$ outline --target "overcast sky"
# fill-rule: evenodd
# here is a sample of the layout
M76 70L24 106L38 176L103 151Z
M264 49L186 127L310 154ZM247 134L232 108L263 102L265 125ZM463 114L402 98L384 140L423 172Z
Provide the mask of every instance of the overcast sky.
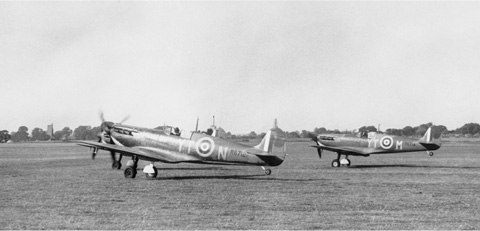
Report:
M103 110L107 120L118 122L130 114L130 118L125 124L149 127L167 124L190 130L195 128L196 117L200 116L200 128L204 130L212 123L212 116L216 115L216 124L233 133L262 132L272 127L275 117L282 129L289 131L321 127L353 130L365 125L381 125L382 130L431 122L455 129L469 122L480 122L480 36L480 2L223 2L0 2L0 129L15 131L21 126L46 128L52 122L56 131L68 126L73 129L81 125L99 126L98 110Z

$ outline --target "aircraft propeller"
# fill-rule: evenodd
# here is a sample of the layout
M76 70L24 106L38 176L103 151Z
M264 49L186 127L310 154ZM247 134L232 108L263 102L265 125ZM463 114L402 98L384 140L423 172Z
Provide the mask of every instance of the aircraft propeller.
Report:
M103 111L100 111L99 114L100 119L102 122L100 126L101 132L97 135L99 138L98 142L111 144L113 145L115 144L112 138L111 137L111 130L114 124L113 122L107 121L106 120ZM128 120L130 117L130 115L127 115L127 116L123 118L119 124L121 124ZM111 155L113 161L116 161L115 153L114 151L110 151L110 155ZM96 153L97 152L93 152L92 155L92 159L95 159Z
M318 144L318 137L315 135L317 134L309 133L309 138L310 136L311 140ZM323 151L322 149L317 147L317 152L320 159L321 159L322 155L322 151Z

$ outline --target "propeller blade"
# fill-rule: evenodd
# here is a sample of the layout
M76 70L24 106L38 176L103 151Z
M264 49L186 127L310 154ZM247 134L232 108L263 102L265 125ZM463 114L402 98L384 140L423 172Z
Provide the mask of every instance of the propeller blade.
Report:
M321 159L322 155L322 149L318 148L317 147L317 152L320 159Z
M122 119L119 123L121 124L127 121L130 117L130 115L126 115L128 116L124 117L124 119Z
M105 119L103 111L100 110L99 112L99 116L103 124L104 121L105 123Z

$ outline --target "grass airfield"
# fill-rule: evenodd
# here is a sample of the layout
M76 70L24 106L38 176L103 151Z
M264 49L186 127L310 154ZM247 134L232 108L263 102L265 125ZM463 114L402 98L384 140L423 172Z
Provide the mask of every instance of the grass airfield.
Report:
M330 164L337 154L325 151L320 161L310 142L289 142L287 162L274 169L271 176L264 175L260 167L183 164L172 165L156 163L160 175L154 180L147 180L141 171L146 162L139 161L139 173L135 179L124 179L122 170L112 170L109 152L100 151L95 161L91 160L90 149L70 143L42 143L0 144L0 194L0 229L356 229L480 229L480 142L445 142L432 158L424 152L364 157L351 157L352 167L332 168ZM122 161L124 166L127 158Z

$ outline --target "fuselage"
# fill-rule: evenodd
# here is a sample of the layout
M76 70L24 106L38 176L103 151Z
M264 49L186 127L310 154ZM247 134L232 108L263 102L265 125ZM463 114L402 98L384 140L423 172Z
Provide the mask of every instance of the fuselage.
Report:
M117 145L134 148L138 148L153 155L164 156L187 156L192 158L187 161L168 161L169 163L182 162L227 164L239 164L265 166L276 166L281 164L284 160L272 155L266 157L257 155L254 153L266 155L269 154L249 146L233 142L228 141L218 137L213 137L209 135L195 132L182 131L176 135L169 130L159 130L126 125L114 124L110 130L110 135L113 142ZM160 161L153 158L150 161Z
M322 134L318 135L318 142L323 145L331 147L349 147L354 148L366 154L409 152L424 151L436 150L440 148L440 145L433 143L423 143L416 139L391 135L373 133L369 133L368 136L361 137L349 134Z

